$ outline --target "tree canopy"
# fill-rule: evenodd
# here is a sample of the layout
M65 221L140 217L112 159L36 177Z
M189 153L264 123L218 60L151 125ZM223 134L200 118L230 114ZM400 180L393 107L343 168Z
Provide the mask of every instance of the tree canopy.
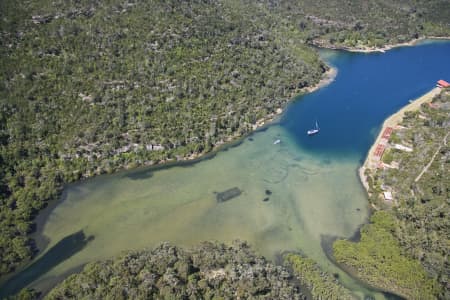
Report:
M319 58L313 44L343 47L371 46L404 41L423 35L449 35L447 1L308 1L279 1L269 0L247 1L188 1L176 0L128 1L64 0L21 1L3 0L0 6L0 276L7 274L32 258L36 251L28 234L34 230L33 219L48 201L56 199L65 183L120 169L191 157L210 151L215 146L247 133L261 120L267 119L285 106L290 98L318 82L327 67Z

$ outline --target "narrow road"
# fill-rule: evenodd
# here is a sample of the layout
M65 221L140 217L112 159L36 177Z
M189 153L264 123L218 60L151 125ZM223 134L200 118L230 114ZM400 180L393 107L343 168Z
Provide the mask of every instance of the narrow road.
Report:
M445 146L447 142L447 137L449 136L450 132L448 133L447 133L443 140L443 142L436 151L432 157L429 163L425 166L421 172L416 178L416 179L413 181L418 182L422 176L428 169L431 165L438 153L444 144Z

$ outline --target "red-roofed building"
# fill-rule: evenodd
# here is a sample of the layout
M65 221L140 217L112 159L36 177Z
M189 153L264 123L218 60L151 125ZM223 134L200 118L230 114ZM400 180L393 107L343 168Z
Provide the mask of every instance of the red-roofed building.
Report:
M380 159L382 156L385 150L385 146L381 144L378 144L374 152L374 154L375 158L376 158Z
M435 104L433 103L428 103L428 105L429 107L435 109L439 107Z
M450 87L450 83L447 82L441 79L441 80L438 81L437 84L439 87L445 88Z
M386 127L382 135L382 138L388 140L389 140L390 137L393 131L393 128L391 127Z

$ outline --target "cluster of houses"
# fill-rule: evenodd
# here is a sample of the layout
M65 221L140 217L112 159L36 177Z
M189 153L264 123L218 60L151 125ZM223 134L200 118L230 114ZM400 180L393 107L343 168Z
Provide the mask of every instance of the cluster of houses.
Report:
M374 151L372 158L377 167L382 167L382 164L381 159L385 151L388 144L389 139L393 131L393 127L386 127L383 132L380 140Z
M382 160L383 155L388 147L389 140L391 136L395 129L391 127L386 127L383 132L380 140L373 153L371 160L371 167L380 168L398 168L399 164L396 162L392 162L389 164L384 163ZM384 200L391 204L394 200L390 187L382 185ZM402 151L411 152L414 150L410 147L399 144L391 144L392 148ZM450 88L450 83L446 82L447 81L440 79L442 80L438 80L436 86L440 88ZM429 103L429 107L435 108L433 104ZM398 126L398 130L402 128L402 126Z
M389 145L389 140L391 136L394 131L394 127L386 127L383 132L380 140L372 156L372 163L374 167L382 169L387 168L394 168L398 169L399 167L398 162L391 162L388 164L382 161L383 154L388 147L391 147L398 150L408 152L412 152L413 150L412 148L404 145L398 144L393 144ZM382 185L384 200L391 204L394 200L390 187ZM402 128L400 125L398 129Z

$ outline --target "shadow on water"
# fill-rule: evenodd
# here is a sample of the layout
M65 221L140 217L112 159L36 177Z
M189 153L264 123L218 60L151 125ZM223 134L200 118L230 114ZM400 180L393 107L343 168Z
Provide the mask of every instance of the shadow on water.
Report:
M143 168L143 169L133 172L125 174L124 178L125 177L126 177L133 180L142 180L150 178L153 176L153 171L147 168Z
M56 207L67 199L68 192L65 186L58 199L46 203L46 208L42 209L34 220L34 231L30 234L30 238L34 239L35 246L38 251L37 255L41 251L45 250L49 243L49 239L45 236L42 233L45 223L50 215Z
M387 300L406 300L400 296L393 293L382 290L372 286L362 281L350 270L343 265L338 263L334 258L333 253L333 243L340 237L324 235L321 235L321 247L329 260L331 262L346 273L352 278L359 284L369 290L377 292L382 293ZM356 242L359 241L360 237L357 233L351 239L352 242ZM363 299L373 299L372 295L365 295ZM361 229L358 229L358 234Z
M9 279L0 289L0 298L2 299L7 297L7 296L15 294L63 261L69 258L84 248L88 243L94 239L94 236L86 237L83 231L79 231L67 236L61 240L54 246L50 249L40 258L35 262L21 272Z

